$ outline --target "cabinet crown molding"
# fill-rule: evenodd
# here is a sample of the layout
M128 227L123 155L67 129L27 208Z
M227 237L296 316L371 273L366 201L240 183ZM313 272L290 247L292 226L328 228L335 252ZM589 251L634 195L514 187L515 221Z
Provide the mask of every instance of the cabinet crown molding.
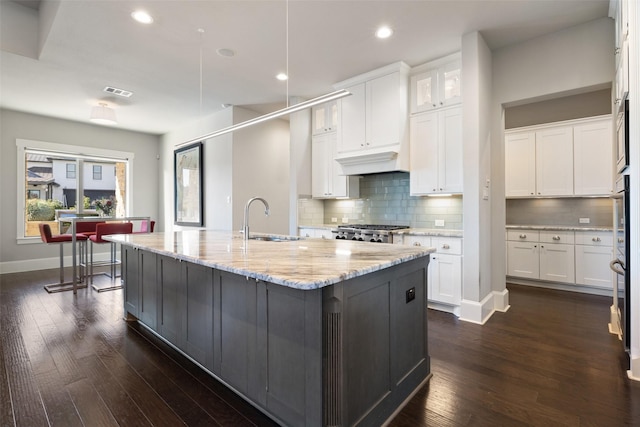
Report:
M408 76L410 69L409 65L402 61L396 62L353 77L334 84L334 89L342 89L387 75L398 71L401 75Z

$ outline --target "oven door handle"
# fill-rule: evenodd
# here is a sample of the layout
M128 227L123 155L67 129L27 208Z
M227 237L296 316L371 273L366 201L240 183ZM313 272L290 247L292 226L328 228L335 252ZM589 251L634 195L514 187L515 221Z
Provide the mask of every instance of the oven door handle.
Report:
M610 261L610 269L616 273L620 275L624 275L626 270L624 265L622 261L618 259L617 259ZM618 269L617 265L618 266L620 267Z

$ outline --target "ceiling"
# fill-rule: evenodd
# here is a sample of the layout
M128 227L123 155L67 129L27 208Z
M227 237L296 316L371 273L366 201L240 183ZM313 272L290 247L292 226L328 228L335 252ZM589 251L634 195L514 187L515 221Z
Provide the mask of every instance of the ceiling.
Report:
M283 107L288 96L310 98L332 91L331 84L400 60L415 66L460 50L462 34L478 30L493 50L606 16L609 0L457 0L439 1L311 0L267 1L234 0L116 1L112 0L72 1L22 1L0 0L0 107L71 120L88 122L91 107L102 101L115 109L120 128L161 135L224 108L221 104L233 104L264 112ZM136 23L130 15L135 9L144 9L154 17L154 23L147 25ZM390 39L377 40L373 32L381 24L389 25L395 31ZM122 98L102 91L107 85L133 92L131 98ZM217 49L231 49L236 53L233 57L220 56ZM275 74L288 71L288 82L276 81Z

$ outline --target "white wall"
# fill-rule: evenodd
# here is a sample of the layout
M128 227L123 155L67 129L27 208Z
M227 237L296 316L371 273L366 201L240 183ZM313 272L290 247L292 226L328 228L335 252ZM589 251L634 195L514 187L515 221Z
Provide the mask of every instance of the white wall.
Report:
M263 210L256 206L251 209L250 224L253 231L288 234L289 228L289 122L276 119L205 141L203 145L204 163L204 181L205 219L204 228L220 230L241 230L245 203L250 198L256 196L265 198L270 204L271 216L264 219ZM166 134L162 137L160 190L162 211L161 219L168 231L189 228L174 226L173 165L173 152L176 146L183 142L199 136L258 116L258 113L239 107L232 107L206 117L176 131Z
M2 272L17 271L13 266L28 261L23 267L33 266L33 260L48 258L56 261L53 265L44 264L51 269L57 267L58 248L40 243L34 244L18 244L16 239L17 233L16 211L17 191L16 139L23 139L88 147L102 148L120 151L133 152L135 156L134 167L130 174L133 194L130 210L130 215L158 217L158 187L157 182L159 137L152 135L113 128L52 118L2 109L0 113L0 167L2 179L0 185L0 262ZM38 270L44 265L35 263Z
M494 304L492 297L490 237L491 233L490 222L491 216L490 201L483 198L485 190L488 194L491 188L486 186L486 180L491 173L490 120L491 81L491 52L482 37L477 31L462 36L462 64L464 167L463 227L464 231L463 250L463 290L461 308L461 319L478 323L484 322L493 312ZM505 285L503 280L500 291L504 291Z
M250 226L252 231L282 234L289 234L289 221L290 161L289 122L278 119L269 121L234 132L233 151L233 230L241 230L246 202L253 197L262 197L270 204L270 215L266 218L261 202L255 202L250 209ZM234 121L241 122L254 117L255 113L248 110L235 108Z
M604 87L611 84L613 77L614 24L610 18L603 18L541 37L516 45L503 48L493 52L493 99L491 109L491 244L492 283L495 289L499 289L505 281L505 262L506 258L504 238L505 216L504 161L504 106L515 105L579 92L589 88Z

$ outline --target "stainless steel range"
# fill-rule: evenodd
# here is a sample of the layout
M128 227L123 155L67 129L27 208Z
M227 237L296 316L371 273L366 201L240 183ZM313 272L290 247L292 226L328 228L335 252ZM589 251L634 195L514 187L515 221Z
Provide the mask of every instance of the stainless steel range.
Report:
M332 229L332 236L336 239L362 241L380 243L392 243L392 232L395 231L409 228L409 226L399 225L383 225L361 224L346 224L338 226L336 229Z

